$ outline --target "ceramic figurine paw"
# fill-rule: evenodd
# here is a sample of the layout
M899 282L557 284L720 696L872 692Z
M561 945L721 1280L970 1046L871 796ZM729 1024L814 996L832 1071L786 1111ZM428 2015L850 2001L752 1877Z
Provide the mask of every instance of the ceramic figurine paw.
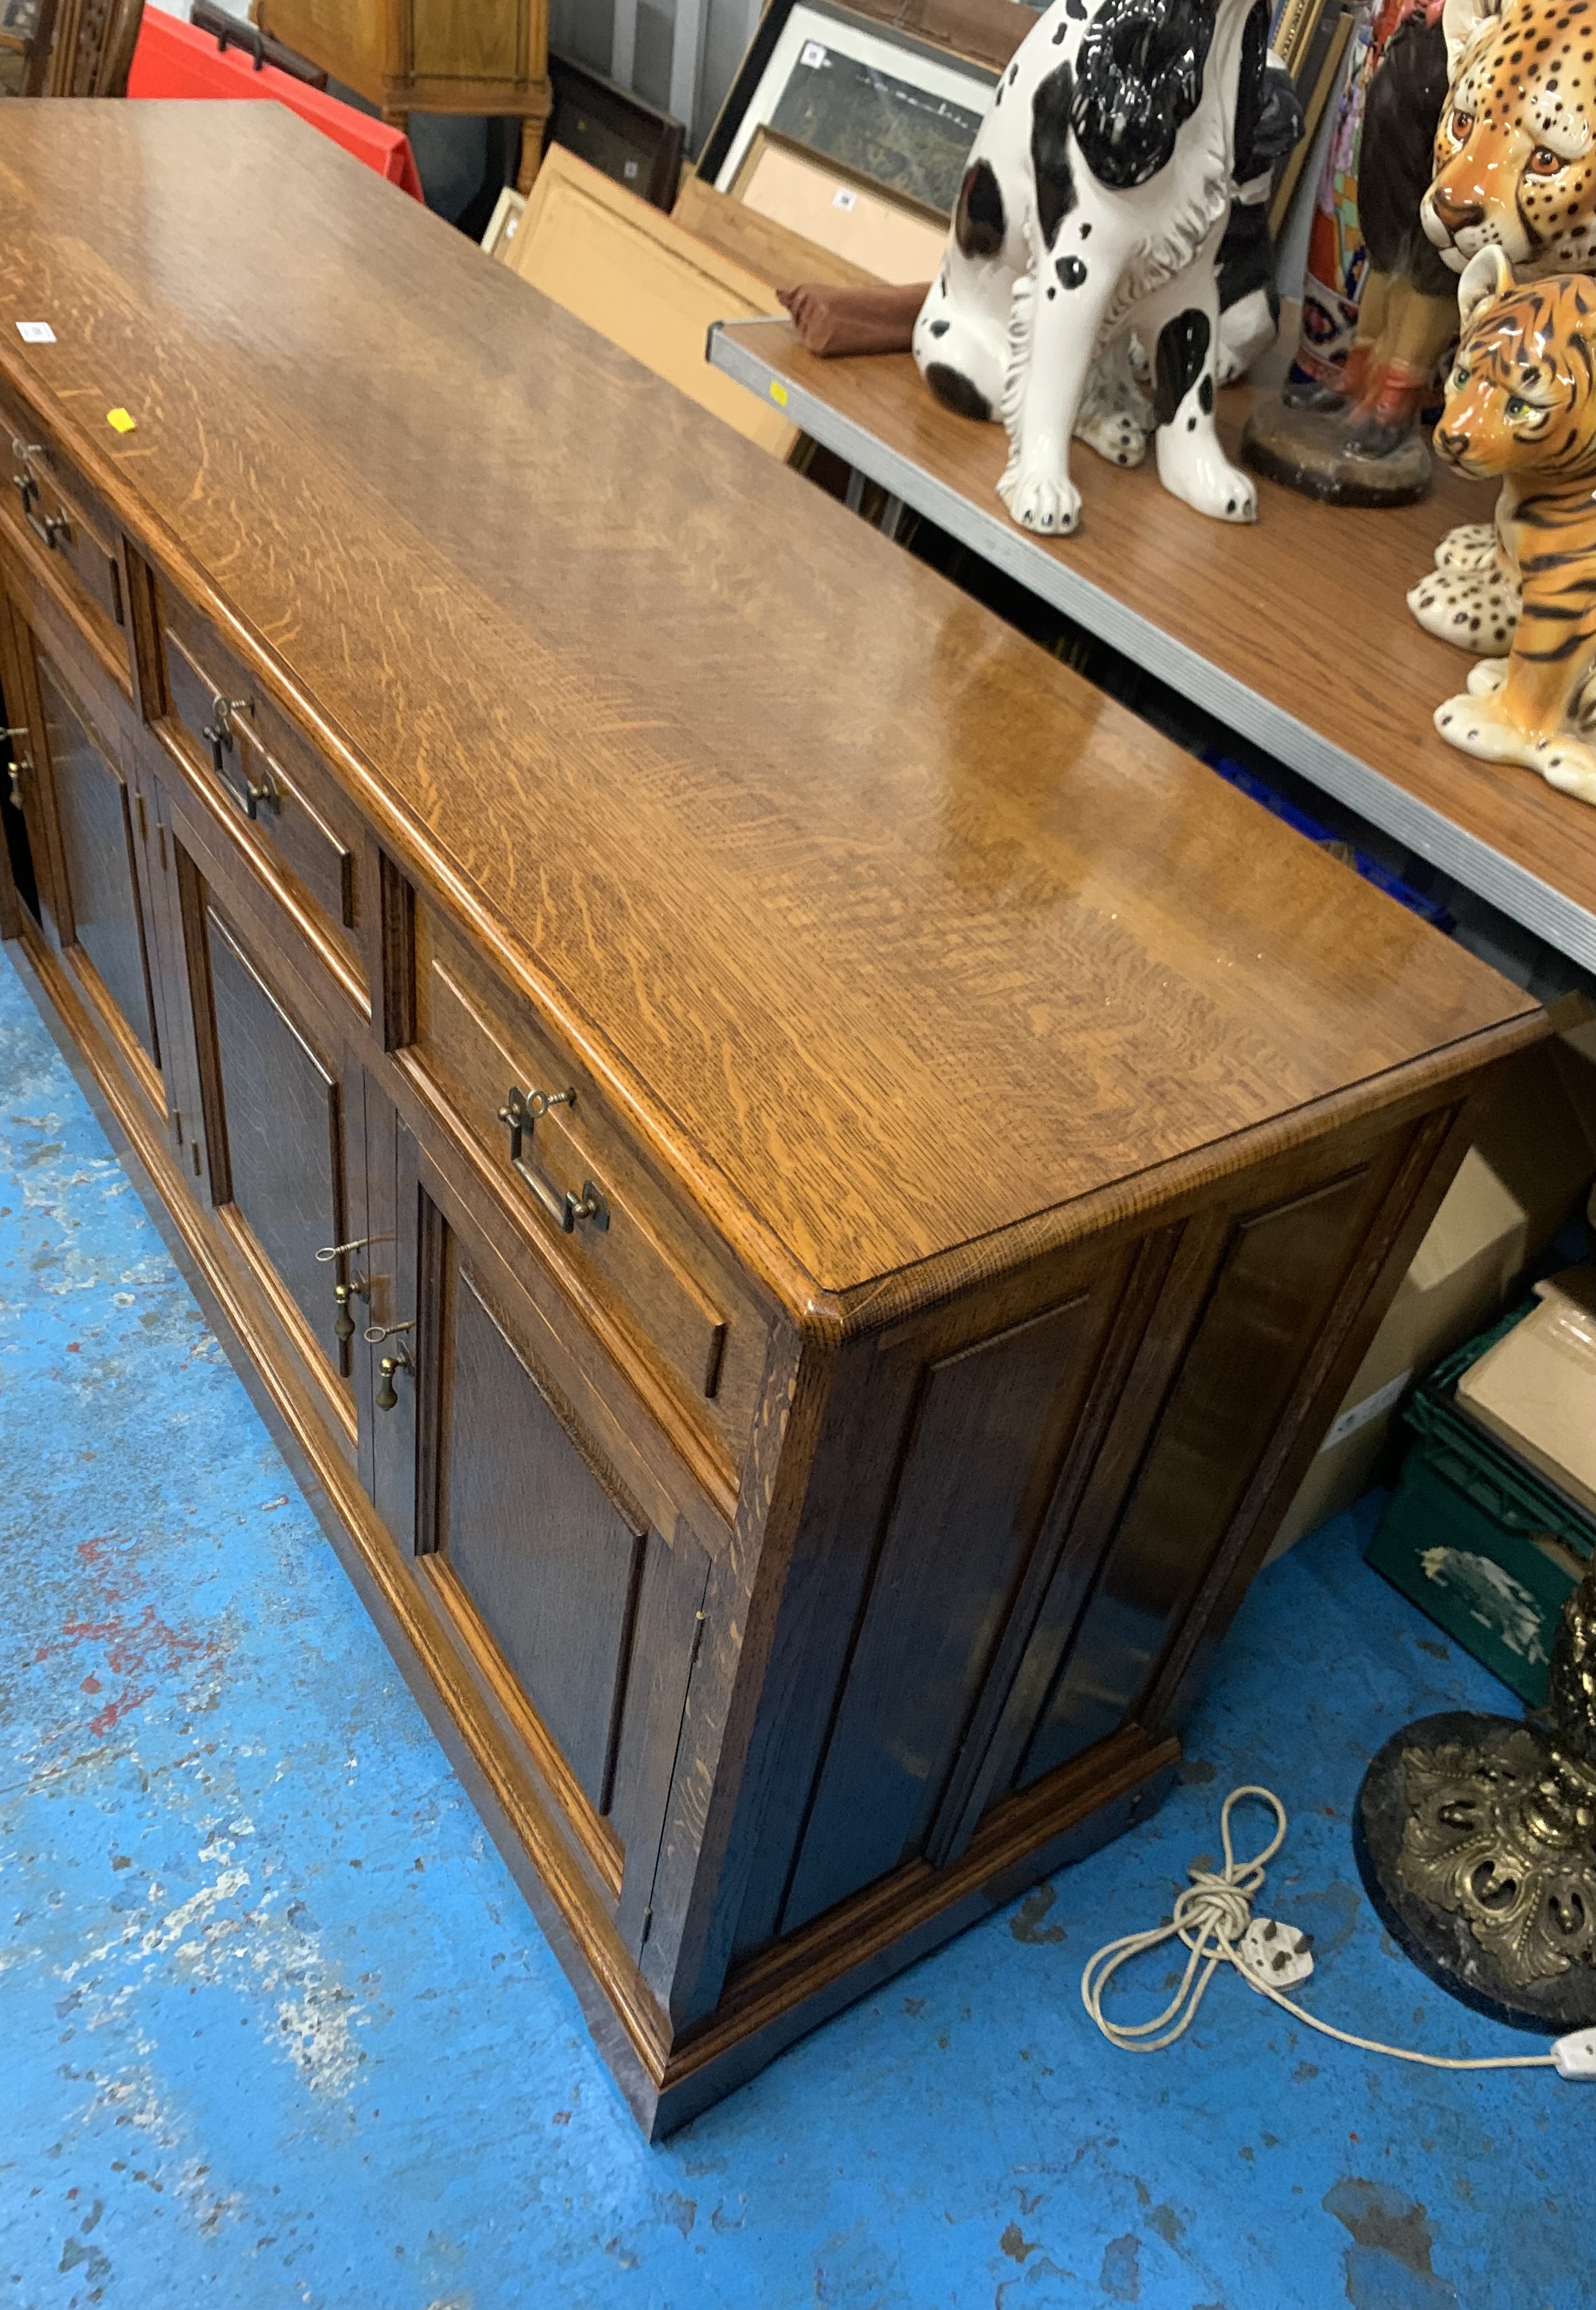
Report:
M1088 409L1081 412L1075 428L1075 436L1107 462L1122 466L1139 466L1145 459L1148 439L1147 431L1129 413L1111 413Z
M1164 486L1198 511L1219 520L1246 525L1257 519L1257 493L1253 478L1227 462L1214 441L1202 450L1193 447L1165 428L1158 436L1158 470Z
M1495 567L1498 547L1494 523L1461 524L1446 534L1436 550L1434 560L1436 569L1485 572Z
M1467 690L1448 699L1435 712L1435 726L1453 745L1482 760L1530 765L1535 759L1535 743L1519 727L1496 718L1488 705Z
M1457 565L1440 567L1419 581L1406 595L1408 606L1421 627L1438 638L1484 656L1496 654L1510 645L1522 606L1519 585L1495 566L1494 549L1490 566L1483 568Z
M1540 742L1531 761L1549 785L1590 803L1596 803L1596 750L1574 738L1561 734L1557 739Z
M1501 689L1507 676L1509 660L1504 657L1482 658L1470 672L1467 682L1468 692L1475 697L1490 696Z
M1018 525L1037 534L1058 535L1071 534L1080 525L1080 494L1066 473L1060 473L1052 461L1027 460L1007 468L998 486L998 493Z

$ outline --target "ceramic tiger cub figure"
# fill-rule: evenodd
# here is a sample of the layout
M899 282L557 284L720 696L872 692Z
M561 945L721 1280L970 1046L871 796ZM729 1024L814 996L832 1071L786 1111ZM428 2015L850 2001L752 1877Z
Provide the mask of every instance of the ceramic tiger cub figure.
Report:
M1485 659L1472 670L1467 692L1448 699L1436 713L1436 726L1450 743L1483 759L1535 768L1552 786L1596 803L1596 750L1584 736L1596 695L1596 280L1577 274L1521 286L1501 246L1492 243L1470 259L1460 283L1461 340L1435 439L1441 456L1462 474L1504 478L1496 525L1500 547L1522 591L1522 607L1508 656Z
M1596 272L1596 0L1445 0L1443 19L1451 83L1435 139L1432 182L1421 205L1420 219L1427 238L1457 272L1488 246L1502 248L1522 281L1569 272ZM1519 608L1516 581L1491 524L1471 524L1451 531L1437 551L1435 568L1407 595L1418 622L1440 638L1480 653L1501 649L1510 636Z

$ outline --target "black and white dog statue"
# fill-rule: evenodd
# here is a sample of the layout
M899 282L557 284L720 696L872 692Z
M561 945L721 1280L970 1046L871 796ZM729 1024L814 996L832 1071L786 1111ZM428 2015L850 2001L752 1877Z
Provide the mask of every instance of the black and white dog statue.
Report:
M1254 482L1226 458L1214 430L1215 382L1245 364L1221 346L1219 268L1237 166L1238 92L1243 144L1254 142L1269 100L1268 15L1262 0L1053 0L1006 70L972 149L942 265L915 325L914 353L930 390L949 406L976 418L1001 413L1011 444L999 493L1021 527L1059 535L1078 526L1080 498L1069 472L1070 440L1077 431L1113 462L1130 465L1144 455L1148 411L1133 367L1133 343L1150 372L1158 475L1168 491L1212 517L1246 523L1257 517ZM1255 155L1243 150L1240 168L1256 174Z

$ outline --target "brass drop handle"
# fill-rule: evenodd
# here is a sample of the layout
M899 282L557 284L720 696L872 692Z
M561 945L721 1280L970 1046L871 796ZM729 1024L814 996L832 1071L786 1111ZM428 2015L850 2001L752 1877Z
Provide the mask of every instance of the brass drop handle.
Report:
M28 737L29 732L25 725L15 725L0 730L0 734L8 743L9 760L8 764L9 798L13 807L21 812L24 809L24 800L20 781L21 773L32 774L33 767L30 758L19 752L14 742Z
M408 1346L402 1342L397 1347L381 1358L379 1364L379 1383L375 1398L376 1408L386 1411L396 1407L397 1396L394 1385L395 1374L403 1368L413 1376L416 1368ZM367 1327L364 1336L368 1342L377 1344L395 1335L413 1330L413 1318L390 1325L374 1324Z
M540 1205L563 1232L572 1232L577 1220L586 1221L601 1231L607 1231L610 1222L609 1207L601 1189L590 1177L584 1181L580 1197L570 1192L559 1195L532 1167L526 1144L537 1121L557 1105L575 1106L577 1098L574 1088L552 1094L537 1090L528 1095L513 1084L497 1117L509 1132L509 1153L512 1165L537 1199Z
M211 749L214 773L226 792L251 821L257 821L263 808L277 814L281 809L281 795L269 770L258 784L245 771L242 795L228 776L223 756L235 751L234 716L251 713L253 702L247 699L230 699L219 693L213 698L213 720L201 734Z
M350 1310L351 1298L357 1298L369 1302L370 1292L368 1280L356 1274L334 1286L334 1294L337 1310L333 1327L334 1337L342 1342L353 1339L357 1327Z
M49 550L55 550L58 543L71 543L71 521L64 507L58 505L56 516L40 517L35 509L39 485L30 461L45 454L41 444L24 442L14 436L12 442L13 453L22 461L22 471L12 473L13 484L18 491L26 522Z
M369 1302L370 1294L369 1279L351 1272L346 1280L334 1283L334 1296L338 1310L334 1324L334 1336L343 1343L354 1336L356 1326L348 1308L351 1298L358 1298ZM349 1254L369 1246L372 1239L363 1238L319 1248L315 1255L317 1264L330 1264L343 1258Z

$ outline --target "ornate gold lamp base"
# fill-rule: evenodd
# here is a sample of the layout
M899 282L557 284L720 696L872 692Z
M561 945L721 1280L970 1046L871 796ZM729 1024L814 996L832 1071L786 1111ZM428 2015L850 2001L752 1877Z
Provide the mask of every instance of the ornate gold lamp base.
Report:
M1355 1850L1366 1892L1390 1932L1426 1974L1467 2004L1517 2027L1553 2036L1596 2023L1596 1571L1594 1566L1564 1607L1548 1678L1548 1728L1492 1715L1449 1713L1417 1721L1384 1744L1365 1776L1354 1822Z

